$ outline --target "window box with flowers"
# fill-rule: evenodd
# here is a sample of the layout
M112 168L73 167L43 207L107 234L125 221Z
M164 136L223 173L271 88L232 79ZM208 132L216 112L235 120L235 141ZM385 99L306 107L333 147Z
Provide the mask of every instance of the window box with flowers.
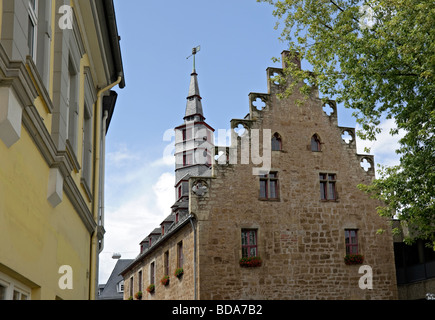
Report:
M364 260L364 256L360 254L347 254L344 259L344 261L346 265L358 265L363 264Z
M166 286L170 283L169 282L170 279L168 275L167 275L163 277L160 281L162 285Z
M154 293L155 289L155 285L154 284L150 284L147 288L147 290L146 288L147 292L151 294Z
M181 278L184 273L184 272L183 268L177 268L175 271L174 275L178 278Z
M251 268L260 267L262 264L262 259L259 257L244 257L240 259L239 263L241 267Z
M142 298L142 291L138 291L135 295L135 297L137 300L141 300Z

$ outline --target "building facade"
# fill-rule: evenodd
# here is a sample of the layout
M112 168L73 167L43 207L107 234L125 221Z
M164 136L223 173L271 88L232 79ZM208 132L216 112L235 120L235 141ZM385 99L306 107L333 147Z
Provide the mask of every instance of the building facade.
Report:
M66 299L95 299L97 294L98 256L103 247L104 239L104 157L105 138L118 94L110 89L117 85L122 89L125 85L113 1L93 0L0 0L0 299L41 300Z
M145 292L141 299L166 299L171 298L212 300L217 299L397 299L397 294L392 233L389 222L378 216L376 208L379 204L357 188L358 184L370 182L374 177L374 156L356 154L355 128L338 126L337 108L334 101L322 102L315 87L307 100L296 91L291 97L279 99L276 95L286 89L272 78L284 72L278 68L267 68L268 93L249 93L249 112L244 118L231 120L231 146L214 146L212 170L188 177L185 197L178 198L165 227L165 223L141 242L141 253L133 263L122 272L125 282L125 299L154 283L154 291L149 294ZM174 271L181 266L184 272L181 278L174 276ZM169 284L164 285L158 281L165 275L170 276ZM345 263L345 256L356 258L353 262ZM182 219L176 218L177 212L183 212ZM287 57L290 53L285 51L282 57ZM378 235L379 229L388 230ZM186 152L190 148L185 140ZM181 162L185 167L191 163ZM293 59L299 66L301 61Z

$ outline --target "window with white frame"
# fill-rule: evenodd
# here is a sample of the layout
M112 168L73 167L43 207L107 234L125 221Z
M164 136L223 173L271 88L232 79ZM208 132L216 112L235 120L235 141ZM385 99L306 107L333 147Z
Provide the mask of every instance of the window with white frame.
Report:
M117 292L119 293L123 293L124 291L124 280L121 280L121 281L117 283Z
M32 60L36 61L36 54L37 36L38 14L37 16L38 8L38 0L29 0L28 13L29 13L28 30L28 39L29 55L34 59Z
M0 272L0 300L31 300L31 289L22 283Z

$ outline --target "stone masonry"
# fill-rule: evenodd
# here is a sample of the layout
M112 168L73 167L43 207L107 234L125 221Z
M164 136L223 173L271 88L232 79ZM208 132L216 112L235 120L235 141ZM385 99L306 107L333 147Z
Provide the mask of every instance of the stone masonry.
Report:
M356 154L355 129L338 127L337 110L334 100L328 103L333 112L328 115L315 89L303 105L298 106L295 101L302 98L297 92L288 98L280 99L275 95L284 89L269 79L274 73L281 73L283 69L267 68L268 93L250 93L249 98L249 113L245 118L231 120L231 129L243 124L247 132L240 138L233 132L231 147L215 147L217 155L222 149L228 156L237 153L237 161L214 161L212 177L190 177L189 182L189 216L195 225L197 242L193 241L193 228L188 224L167 239L159 246L124 272L125 286L125 298L129 297L128 279L135 275L139 269L148 270L150 261L155 259L157 264L157 282L162 276L163 254L169 247L170 257L175 259L176 242L183 240L185 273L181 282L171 274L170 286L164 287L156 283L156 291L152 296L144 292L145 299L193 299L195 289L194 276L196 272L196 293L198 299L259 299L397 299L397 290L391 230L389 222L377 214L376 208L379 204L357 188L359 183L369 183L374 177L374 156ZM260 132L260 137L268 129L273 136L276 132L281 140L281 150L271 151L271 171L277 174L277 197L272 199L260 198L260 176L253 174L253 168L262 166L251 162L247 163L241 145L256 130ZM361 265L346 265L343 260L346 253L345 233L346 229L357 230L358 240L358 252L364 256L363 265L370 266L373 277L373 289L361 289L358 282L364 274L359 272ZM238 264L242 256L242 233L244 229L255 230L257 234L257 254L262 260L262 266L254 268L243 268ZM335 200L321 200L319 175L323 173L335 175ZM312 152L311 139L315 134L320 141L320 152ZM265 104L259 111L253 103L259 99ZM372 166L365 170L361 165L363 160ZM194 271L194 246L196 242L196 268ZM343 133L350 135L350 140L343 140ZM147 287L147 277L144 271L144 287ZM380 235L376 232L380 229L388 230ZM263 142L260 138L260 150L263 150Z
M323 110L323 104L315 91L302 107L295 104L295 99L302 98L296 93L288 99L279 100L275 95L283 89L270 80L270 76L282 70L269 68L267 72L269 83L269 94L250 93L250 113L244 120L232 120L233 129L239 124L246 126L247 134L254 129L271 129L272 134L277 133L282 137L282 151L272 151L272 171L278 172L279 200L259 200L259 177L252 174L252 165L234 164L214 165L214 177L208 179L200 178L207 183L209 190L203 197L191 193L190 212L197 217L199 244L199 294L201 299L395 299L397 295L392 237L390 232L376 234L379 228L390 230L389 222L378 216L375 208L380 204L356 188L359 183L368 183L374 178L373 157L358 155L356 151L354 128L338 128L336 102L329 102L334 112L329 117ZM373 273L373 290L360 290L358 283L361 276L358 265L345 266L345 229L358 229L359 252L365 256L364 264L371 266ZM258 254L263 260L263 266L256 268L241 268L238 263L242 256L241 245L241 229L256 229L258 236ZM336 191L339 197L334 201L320 201L319 173L336 173ZM321 139L321 152L312 152L310 146L311 138L315 133ZM266 104L262 110L257 110L253 103L258 97ZM347 144L341 137L345 130L354 139ZM361 166L361 162L365 158L372 166L367 172ZM239 138L231 148L238 148L238 155L242 155Z

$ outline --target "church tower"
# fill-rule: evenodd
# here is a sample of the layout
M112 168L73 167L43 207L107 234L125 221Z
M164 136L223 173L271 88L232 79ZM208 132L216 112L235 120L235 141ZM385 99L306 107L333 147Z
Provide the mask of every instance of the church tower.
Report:
M196 71L195 61L195 57L201 47L193 48L192 54L193 58L193 69L191 77L184 120L183 124L175 128L175 153L176 163L175 172L176 179L175 183L176 201L178 202L188 196L189 177L211 176L212 162L212 154L214 146L214 136L213 138L214 129L206 123L203 111L198 82L198 75Z

